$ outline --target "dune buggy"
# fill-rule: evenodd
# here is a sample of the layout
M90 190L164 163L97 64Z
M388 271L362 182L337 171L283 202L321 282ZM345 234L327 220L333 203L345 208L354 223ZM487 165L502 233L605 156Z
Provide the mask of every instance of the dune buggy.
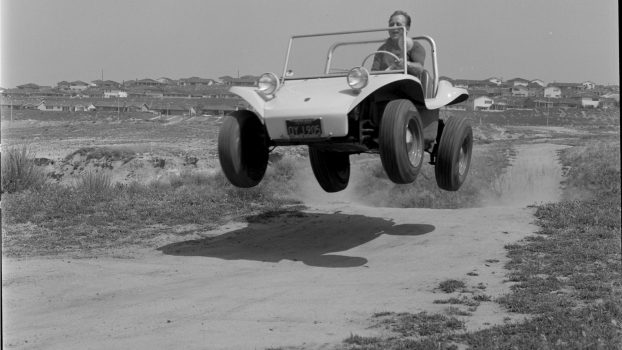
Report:
M387 31L397 29L393 27L355 31L292 36L289 41L284 69L280 77L273 73L262 74L256 87L233 86L230 91L245 100L251 108L236 111L226 117L220 129L218 139L218 153L223 172L234 186L246 188L256 186L262 179L268 166L269 152L277 146L308 145L309 155L312 170L321 187L328 192L337 192L347 188L350 176L350 154L379 153L383 167L389 179L398 184L412 183L416 178L424 161L424 151L430 154L430 164L434 164L436 182L440 188L450 191L458 190L466 178L470 164L473 140L472 130L466 119L454 115L446 120L439 119L439 108L468 100L468 92L444 80L439 81L435 42L428 35L411 38L426 45L431 56L431 61L418 76L409 75L403 62L407 60L406 51L402 57L387 51L377 51L378 46L385 40ZM395 64L383 70L372 70L372 61L380 55L389 55ZM397 26L403 33L406 42L406 30ZM299 41L309 42L299 46Z

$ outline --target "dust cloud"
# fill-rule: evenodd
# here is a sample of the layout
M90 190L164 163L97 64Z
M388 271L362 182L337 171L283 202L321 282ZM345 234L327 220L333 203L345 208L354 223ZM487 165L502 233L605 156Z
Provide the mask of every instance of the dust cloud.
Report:
M562 192L561 184L563 176L557 153L568 146L541 143L516 145L515 150L516 154L504 173L490 184L493 191L481 189L481 203L477 205L462 204L472 207L524 207L537 204L560 201ZM394 185L369 182L370 170L364 168L372 160L368 158L360 158L356 156L351 156L352 166L350 182L345 190L337 193L327 193L318 184L308 163L300 163L292 179L294 190L291 196L310 206L349 204L364 206L384 207L395 206L396 202L392 197L398 190ZM460 196L460 192L436 194L431 193L445 192L436 188L432 173L422 171L417 181L421 182L425 181L427 186L421 191L428 192L430 200L443 201L450 195ZM418 207L434 207L424 205L418 205Z
M484 200L485 206L500 206L523 207L531 205L560 201L562 193L561 183L563 176L557 152L569 146L542 143L540 144L532 144L518 145L515 149L517 153L511 164L501 176L494 181L496 196Z

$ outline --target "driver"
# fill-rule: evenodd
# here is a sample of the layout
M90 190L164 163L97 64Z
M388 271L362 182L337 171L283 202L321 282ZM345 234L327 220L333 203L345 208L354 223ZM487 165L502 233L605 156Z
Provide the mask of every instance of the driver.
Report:
M412 75L419 76L422 71L426 53L424 47L407 36L406 39L407 61L407 72ZM402 58L404 43L402 30L389 30L389 38L377 49L380 51L388 51ZM399 69L403 66L401 60L396 63L394 58L386 54L376 54L372 66L372 70L385 70L389 68ZM411 22L411 17L404 11L397 10L389 17L389 27L400 26L404 26L407 34L410 28Z

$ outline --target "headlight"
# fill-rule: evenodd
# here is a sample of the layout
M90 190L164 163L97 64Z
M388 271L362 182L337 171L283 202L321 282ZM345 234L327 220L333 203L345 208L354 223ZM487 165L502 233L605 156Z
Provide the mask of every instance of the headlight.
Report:
M348 72L347 78L347 82L349 86L353 89L359 90L367 86L369 78L369 73L367 69L363 67L355 67Z
M273 73L265 73L260 76L258 83L258 90L264 94L269 95L273 94L277 89L279 85L279 80L277 76Z

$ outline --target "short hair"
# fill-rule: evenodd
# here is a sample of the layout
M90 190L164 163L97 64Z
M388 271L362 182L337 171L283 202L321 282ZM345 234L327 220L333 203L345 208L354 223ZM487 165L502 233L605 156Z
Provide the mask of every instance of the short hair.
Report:
M393 16L401 15L405 17L406 21L406 27L409 29L411 25L411 17L404 11L400 10L396 10L389 18L389 22Z

